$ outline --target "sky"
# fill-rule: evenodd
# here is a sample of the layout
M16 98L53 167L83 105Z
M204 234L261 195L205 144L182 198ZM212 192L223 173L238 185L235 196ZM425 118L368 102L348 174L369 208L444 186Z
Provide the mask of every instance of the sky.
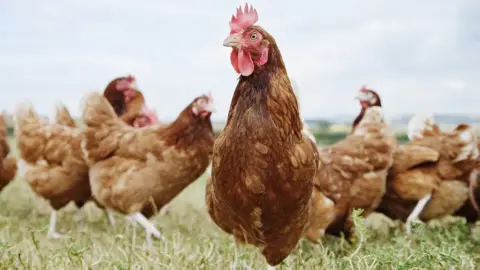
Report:
M161 119L174 119L183 108L198 95L212 91L217 109L214 120L225 120L238 77L230 63L230 48L223 47L222 43L229 33L229 18L243 1L145 0L44 0L40 1L2 0L0 4L0 79L3 86L0 109L13 110L16 104L29 99L41 114L52 115L57 102L65 103L75 117L81 114L81 101L86 92L102 91L109 81L116 77L129 73L134 75L147 100L147 105L156 109ZM289 74L299 85L301 114L306 118L326 118L338 115L354 115L360 110L354 97L363 84L381 94L384 110L391 116L419 111L480 115L480 0L435 0L413 1L356 0L318 1L255 0L248 2L257 9L259 16L258 24L274 36L282 54Z

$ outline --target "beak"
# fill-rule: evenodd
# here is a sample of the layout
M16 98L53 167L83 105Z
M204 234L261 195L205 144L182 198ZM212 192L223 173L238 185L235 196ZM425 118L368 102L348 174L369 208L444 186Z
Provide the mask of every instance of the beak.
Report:
M232 34L230 35L224 40L223 45L224 46L226 47L239 48L241 44L241 33L236 33L238 34Z
M216 112L216 108L215 108L213 103L208 103L206 107L204 107L204 110L209 112L214 113Z

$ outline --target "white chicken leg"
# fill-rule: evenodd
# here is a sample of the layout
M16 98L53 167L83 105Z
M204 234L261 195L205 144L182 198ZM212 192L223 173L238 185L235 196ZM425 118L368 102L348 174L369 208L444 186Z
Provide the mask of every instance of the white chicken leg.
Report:
M106 215L108 219L111 226L115 226L115 219L113 215L113 212L111 210L107 209L105 209L104 212Z
M143 214L139 212L135 212L128 217L134 220L141 225L145 229L147 241L149 241L149 240L152 234L156 239L162 239L162 235L161 234L157 229Z
M63 236L61 235L56 232L56 228L57 212L56 210L52 210L51 214L50 219L49 227L47 236L48 238L57 239Z
M267 265L267 270L274 270L277 268L274 266Z
M430 199L431 197L431 193L430 193L420 200L415 207L412 212L408 217L406 221L406 228L407 234L411 234L412 232L412 222L419 219L418 218L419 216Z

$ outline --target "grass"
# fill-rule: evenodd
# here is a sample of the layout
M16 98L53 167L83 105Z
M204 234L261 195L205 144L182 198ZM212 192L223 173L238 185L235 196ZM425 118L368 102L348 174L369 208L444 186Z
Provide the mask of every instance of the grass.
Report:
M75 221L76 208L71 204L60 212L57 228L66 237L56 240L46 238L50 207L44 200L36 197L22 179L17 179L0 193L0 269L228 269L234 260L234 248L231 237L225 234L212 223L205 209L204 200L205 177L202 177L181 193L172 203L169 214L151 219L167 239L153 242L152 246L146 245L143 230L138 226L133 226L116 214L116 227L111 227L102 211L90 203L81 210L86 216L80 223ZM355 240L351 245L341 238L325 237L320 244L313 244L303 240L299 243L298 247L278 269L475 269L480 260L480 233L476 227L468 225L461 219L448 217L440 221L433 221L426 226L419 224L415 226L413 237L406 236L397 223L386 220L379 215L372 215L368 220L372 228L368 229L357 219L357 229L363 241ZM240 248L241 258L244 263L253 269L265 269L263 258L255 248L247 246ZM358 253L351 256L361 243Z

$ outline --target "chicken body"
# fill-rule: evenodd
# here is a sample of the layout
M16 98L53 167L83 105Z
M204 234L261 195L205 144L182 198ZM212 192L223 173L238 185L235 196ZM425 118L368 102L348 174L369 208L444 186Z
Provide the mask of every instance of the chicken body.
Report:
M159 238L161 233L146 219L160 209L202 174L210 163L213 144L213 131L210 119L211 106L206 96L199 97L188 106L173 123L163 126L156 125L143 128L135 128L127 125L117 117L114 110L103 96L93 93L86 98L86 105L83 112L83 119L87 127L84 133L85 138L84 147L90 166L90 181L93 195L97 201L107 208L130 216L146 228L147 238L152 234Z
M30 104L24 104L17 107L15 114L15 134L21 159L24 161L25 169L23 177L36 194L48 200L53 209L48 236L55 238L61 236L55 231L56 215L58 210L65 206L71 201L75 202L79 207L91 198L90 186L88 179L88 168L81 148L82 136L79 128L71 127L63 125L46 123L34 110Z
M401 146L395 154L395 161L389 173L388 186L387 192L380 205L378 211L392 218L407 221L407 232L411 233L411 222L419 218L424 222L439 217L452 214L461 208L469 198L468 188L470 174L478 165L478 151L476 139L468 125L460 125L450 133L442 132L431 117L418 114L410 122L409 132L410 144Z
M353 233L352 229L353 221L351 215L352 210L356 208L364 209L364 217L376 209L385 193L387 173L393 162L393 155L396 145L391 142L392 133L385 121L381 107L374 106L366 109L364 116L355 129L347 138L331 146L320 151L320 159L321 163L316 177L312 211L306 235L309 240L315 241L326 232L337 236L342 232L348 237Z
M209 214L213 221L224 231L234 236L237 242L251 244L259 247L269 265L274 266L283 261L293 250L303 233L308 217L314 177L318 163L318 153L314 144L302 131L302 121L299 115L297 99L293 91L279 50L272 36L258 26L250 26L243 32L246 36L250 33L256 33L254 37L262 36L264 43L268 48L268 61L261 66L257 65L251 74L240 76L232 101L226 125L216 140L213 153L212 176L207 182L206 199ZM230 43L223 43L233 47L239 34L232 34ZM237 54L235 47L232 54Z
M12 156L8 156L10 152L10 147L8 143L7 126L5 116L4 114L0 114L0 191L11 182L15 178L17 170L17 162L16 158Z

